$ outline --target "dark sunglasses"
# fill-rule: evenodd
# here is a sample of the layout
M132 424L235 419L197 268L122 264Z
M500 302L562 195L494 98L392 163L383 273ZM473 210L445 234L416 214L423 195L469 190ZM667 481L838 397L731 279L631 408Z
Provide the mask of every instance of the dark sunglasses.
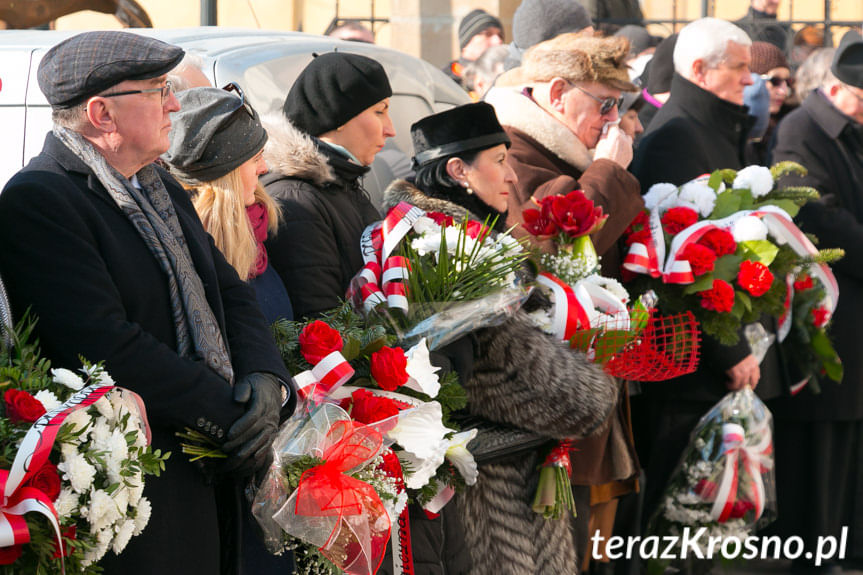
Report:
M232 112L234 112L242 108L253 119L255 118L255 114L250 105L246 102L244 93L240 86L234 82L230 82L221 89L227 92L234 92L239 96L240 102Z
M770 84L775 88L777 88L784 84L790 89L792 89L796 80L793 77L783 78L782 77L763 74L761 78Z
M170 95L174 93L172 81L166 81L165 85L157 88L123 91L100 95L104 98L110 98L128 95L138 94L159 93L163 104Z
M600 103L600 110L599 108L600 115L607 115L615 106L619 112L623 102L623 97L617 98L609 97L601 98L578 86L573 85L575 88Z

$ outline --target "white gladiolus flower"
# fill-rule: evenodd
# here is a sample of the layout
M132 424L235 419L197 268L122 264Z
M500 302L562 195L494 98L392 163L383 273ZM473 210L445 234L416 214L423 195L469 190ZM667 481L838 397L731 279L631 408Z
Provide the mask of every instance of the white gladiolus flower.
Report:
M138 503L136 508L135 523L135 530L132 535L138 536L145 528L149 521L152 510L151 504L148 499L142 497Z
M50 411L61 405L61 403L55 394L47 389L42 389L33 396L42 404L46 411Z
M121 518L121 514L114 501L110 495L103 490L97 489L91 491L90 507L87 513L87 518L91 526L91 532L102 530L111 526Z
M440 389L439 379L436 372L441 369L432 365L429 358L429 351L424 337L419 343L408 350L405 354L407 358L406 370L409 376L408 381L405 386L416 391L423 393L433 398L436 397Z
M445 456L456 468L463 477L467 485L474 485L478 477L478 472L477 465L472 455L467 448L467 444L475 437L478 431L476 428L455 434L450 441Z
M440 442L433 457L424 458L420 458L407 451L401 451L397 452L399 458L405 466L411 470L411 474L405 477L405 484L410 489L420 489L427 484L434 475L439 466L444 462L445 458L447 442Z
M78 509L79 499L79 495L73 490L69 488L63 488L60 493L57 499L54 503L55 509L61 519L68 517Z
M734 222L730 230L736 242L740 243L746 241L764 240L767 238L768 230L765 224L757 216L743 216Z
M135 521L126 519L120 525L116 530L116 534L112 546L114 553L118 555L122 553L134 533L135 527Z
M397 425L386 433L386 437L396 442L406 450L421 458L437 457L439 452L442 461L445 448L445 435L453 431L445 427L442 422L442 407L437 401L431 401L414 408L400 412Z
M83 493L89 490L92 485L96 470L87 460L83 454L77 453L67 457L58 465L58 470L63 472L63 479L69 481L73 489L79 493Z
M677 187L669 183L657 183L652 186L644 196L645 207L651 212L657 209L661 209L669 206L673 204L677 197Z
M82 389L84 385L84 381L80 377L70 370L62 368L50 369L54 382L61 384L75 391Z
M762 166L753 165L738 171L732 186L733 189L749 189L753 196L756 198L766 195L772 190L774 181L769 169Z
M706 184L696 181L691 181L682 186L679 193L679 199L695 207L702 217L708 217L712 212L715 206L716 198L716 193Z

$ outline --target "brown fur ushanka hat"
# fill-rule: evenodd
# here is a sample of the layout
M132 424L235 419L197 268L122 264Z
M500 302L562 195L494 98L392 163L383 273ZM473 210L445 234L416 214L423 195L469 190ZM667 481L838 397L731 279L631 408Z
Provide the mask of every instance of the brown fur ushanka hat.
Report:
M639 89L629 80L628 67L625 62L629 48L628 39L621 37L598 38L577 33L566 33L536 45L525 53L520 67L512 70L499 79L498 85L512 85L547 82L558 76L573 82L594 82L624 91L635 91Z

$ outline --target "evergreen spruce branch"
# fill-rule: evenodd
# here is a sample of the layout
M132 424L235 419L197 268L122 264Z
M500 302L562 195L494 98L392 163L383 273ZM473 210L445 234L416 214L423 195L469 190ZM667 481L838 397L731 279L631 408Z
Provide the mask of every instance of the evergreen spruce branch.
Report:
M801 257L800 264L804 266L806 265L819 264L831 264L841 259L845 256L845 251L840 248L828 248L819 250L817 254Z
M821 197L819 192L814 188L807 186L792 186L771 191L770 193L763 197L759 204L769 204L771 200L787 199L792 201L801 206L811 201L817 200Z
M799 163L791 161L784 161L774 164L770 169L771 174L774 180L775 181L787 175L794 174L802 177L808 175L808 170Z

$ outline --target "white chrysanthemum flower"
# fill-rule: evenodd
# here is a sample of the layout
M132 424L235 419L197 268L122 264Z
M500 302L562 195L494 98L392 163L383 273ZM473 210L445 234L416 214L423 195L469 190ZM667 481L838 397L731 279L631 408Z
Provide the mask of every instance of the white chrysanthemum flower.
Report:
M144 481L141 473L138 471L131 477L127 478L128 483L130 483L132 487L128 487L129 501L129 505L133 507L138 505L142 497L144 486Z
M60 442L60 449L61 455L63 459L67 459L72 457L76 454L79 453L77 444L72 442Z
M136 506L135 523L135 530L132 535L138 536L146 527L150 518L152 510L151 504L147 498L142 497Z
M732 186L733 189L749 189L753 197L757 198L766 195L773 189L774 182L770 169L762 166L753 165L738 171Z
M673 204L677 198L677 187L669 183L657 183L652 186L644 196L645 207L650 211L663 208Z
M624 303L629 302L630 296L626 288L621 283L614 279L609 277L605 277L598 274L593 274L584 279L605 289L610 292Z
M108 399L105 396L101 396L93 405L103 417L112 422L114 418L114 412L113 407Z
M98 372L97 380L100 385L107 386L115 386L115 381L106 370L103 369Z
M99 489L92 489L91 494L90 505L87 514L87 518L91 526L91 531L98 531L111 526L122 517L112 497L106 491Z
M755 216L743 216L735 221L732 225L731 230L734 240L738 243L746 241L764 240L767 238L768 230L766 226L761 219Z
M57 499L54 503L55 509L61 519L63 518L70 517L73 513L77 511L79 502L79 494L70 488L67 487L62 489Z
M79 442L83 442L87 440L92 430L90 426L92 418L86 409L79 409L69 414L64 421L63 425L68 425L74 427L76 431L86 430L79 437Z
M119 488L121 489L116 490L112 496L120 514L124 517L126 515L129 507L130 494L128 488L124 487Z
M111 434L109 441L109 459L115 460L121 463L128 458L129 452L127 443L123 433L120 429L114 429Z
M476 428L470 430L456 433L449 442L445 457L452 463L463 477L467 485L474 485L478 477L478 469L474 458L467 448L467 444L475 437L478 431Z
M134 533L135 527L135 521L127 519L121 523L115 532L116 534L112 546L113 552L118 555L121 554L130 540Z
M453 431L445 427L442 422L442 409L440 404L435 401L423 403L418 407L402 411L398 417L398 422L395 427L386 433L386 437L396 442L406 450L421 458L436 457L439 452L442 458L445 448L445 435Z
M65 386L75 391L81 390L84 386L84 381L77 374L67 369L61 368L51 369L52 378L54 382Z
M682 186L679 193L679 199L694 207L702 217L708 217L712 212L715 206L716 200L716 193L707 185L698 181L691 181Z
M414 346L405 353L407 360L406 370L409 376L408 382L404 385L407 387L425 394L432 398L436 397L440 389L440 385L438 376L436 372L441 369L432 365L429 356L429 352L425 338L422 338L418 344Z
M95 467L91 465L83 454L75 453L67 457L58 464L58 470L63 472L63 479L70 482L73 489L78 493L84 493L88 491L92 485L96 472Z
M435 233L439 231L439 225L432 219L426 216L422 216L414 222L412 228L417 235L422 235L428 233Z
M113 537L113 530L109 529L104 529L95 534L95 544L85 552L82 561L82 565L86 567L97 562L102 559L109 548ZM91 528L91 534L93 531Z
M103 417L97 417L92 425L91 440L93 449L100 451L106 451L110 449L110 444L112 433L111 427L107 419Z
M51 390L44 389L37 392L33 397L41 403L47 412L59 407L61 403L57 397Z

